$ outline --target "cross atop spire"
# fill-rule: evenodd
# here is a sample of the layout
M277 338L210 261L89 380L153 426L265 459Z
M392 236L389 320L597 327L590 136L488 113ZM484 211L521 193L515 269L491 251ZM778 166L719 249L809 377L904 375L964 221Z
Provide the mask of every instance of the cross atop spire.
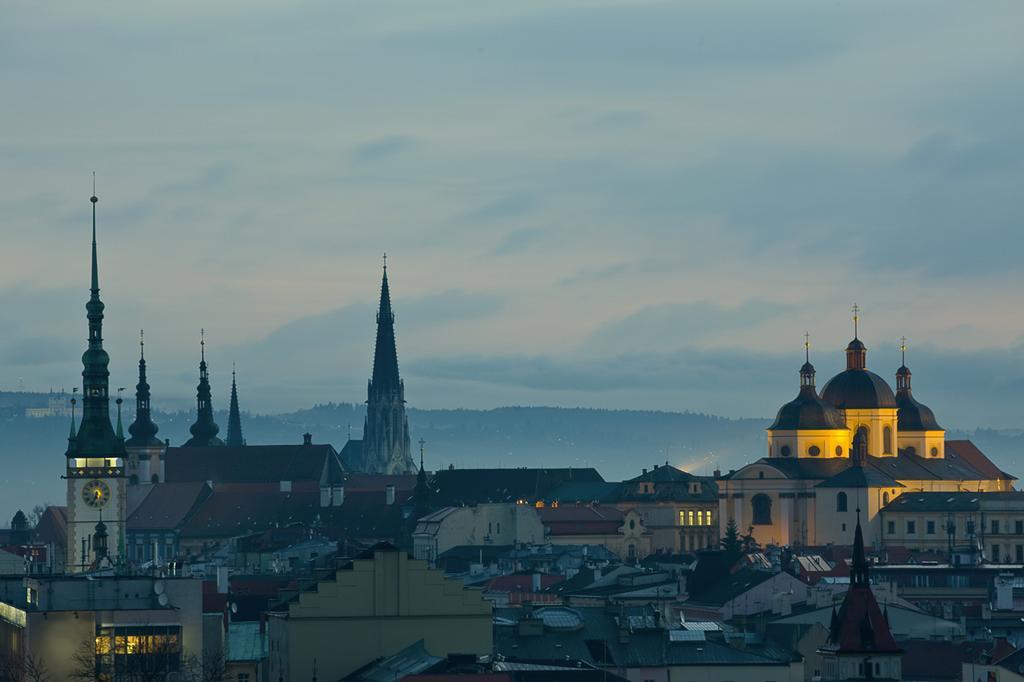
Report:
M854 303L852 307L853 318L854 326L855 333L854 338L859 338L858 331L859 316L860 308L857 303Z
M810 337L809 332L805 332L804 336L805 338L804 346L805 350L805 362L809 362L809 349L810 345L809 338Z
M901 364L905 366L905 356L907 347L906 342L906 337L902 335L901 339L901 343L900 347L901 353Z
M144 330L140 328L140 360L144 359Z
M146 361L144 355L144 331L140 328L140 337L139 379L136 388L136 413L134 422L130 425L128 430L131 436L125 444L130 447L142 447L159 445L160 441L154 437L160 428L152 421L150 405L150 388L146 375Z
M201 362L205 362L205 329L201 327Z
M422 437L418 442L420 446L420 470L422 471L424 468L424 449L426 441Z

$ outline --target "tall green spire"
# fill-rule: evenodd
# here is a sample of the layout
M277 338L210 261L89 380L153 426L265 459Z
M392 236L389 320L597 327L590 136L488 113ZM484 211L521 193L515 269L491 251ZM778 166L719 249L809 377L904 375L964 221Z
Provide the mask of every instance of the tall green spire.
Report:
M124 444L117 437L111 424L109 410L109 356L103 348L102 325L104 314L104 305L100 299L96 231L96 205L98 201L95 191L91 199L92 213L91 276L90 298L86 305L89 332L87 349L82 356L83 368L83 402L82 420L76 437L66 453L70 456L121 456L124 452Z
M219 427L214 420L208 371L205 359L205 332L201 329L201 346L200 379L197 388L197 420L190 428L191 438L185 443L183 447L198 447L223 446L224 442L218 437Z
M246 444L242 434L237 391L236 376L235 370L233 366L228 428L225 444L231 447L240 447Z
M157 425L152 421L150 402L150 387L147 380L146 371L146 361L144 355L144 334L140 329L140 345L139 380L136 386L136 414L134 422L129 426L129 432L131 436L125 444L131 447L157 446L161 444L155 436L159 429Z

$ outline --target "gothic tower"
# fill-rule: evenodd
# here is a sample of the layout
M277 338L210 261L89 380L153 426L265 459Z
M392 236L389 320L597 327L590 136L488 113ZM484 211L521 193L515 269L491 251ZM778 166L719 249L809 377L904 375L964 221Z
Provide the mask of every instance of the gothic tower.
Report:
M135 420L129 427L130 438L125 443L128 457L129 484L145 484L163 481L163 456L167 446L155 436L160 429L152 420L150 400L150 386L147 380L143 333L140 329L140 344L139 377L136 387L136 405Z
M197 416L196 421L190 428L191 438L184 443L183 447L200 447L223 446L224 442L218 437L219 427L214 421L211 392L207 364L205 360L205 342L204 331L201 329L201 346L200 379L197 388Z
M227 435L225 440L225 444L230 447L240 447L246 445L242 432L237 392L236 375L233 368L232 375L232 381Z
M394 315L392 311L386 265L385 261L382 280L372 377L368 384L367 410L363 434L362 455L365 471L377 473L408 473L416 470L411 455L411 447L408 423L405 411L404 386L399 374L394 327Z
M96 563L99 551L113 563L119 563L124 556L126 504L125 442L115 434L109 415L109 356L103 347L102 328L104 305L100 299L96 238L96 206L98 198L92 195L92 237L90 298L86 305L89 332L87 349L82 356L83 368L82 421L76 433L74 426L74 415L66 455L66 469L68 516L68 546L67 571L74 572L85 570ZM93 534L106 511L104 547L94 547Z

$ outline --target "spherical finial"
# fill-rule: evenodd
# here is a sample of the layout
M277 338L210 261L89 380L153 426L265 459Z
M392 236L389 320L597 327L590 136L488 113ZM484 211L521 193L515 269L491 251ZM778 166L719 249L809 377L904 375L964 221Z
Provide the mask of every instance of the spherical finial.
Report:
M96 203L98 202L98 197L94 195L92 197L91 195L90 201L95 204Z

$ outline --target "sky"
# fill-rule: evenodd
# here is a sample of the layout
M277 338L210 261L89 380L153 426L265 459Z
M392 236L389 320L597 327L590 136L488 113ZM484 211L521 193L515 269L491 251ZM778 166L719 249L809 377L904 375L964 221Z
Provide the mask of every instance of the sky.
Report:
M917 398L933 407L946 428L1024 427L1023 231L1024 5L1019 2L647 2L624 0L214 2L136 3L8 2L0 28L0 389L79 385L85 326L92 172L97 178L100 269L113 386L135 386L138 329L145 328L154 405L169 409L194 405L200 328L205 328L215 401L227 405L232 362L236 364L243 409L264 413L366 399L382 253L387 252L407 400L418 407L486 407L515 404L699 411L727 416L769 416L796 394L806 330L821 383L843 365L842 349L852 336L851 305L858 302L869 367L891 380L905 335Z

